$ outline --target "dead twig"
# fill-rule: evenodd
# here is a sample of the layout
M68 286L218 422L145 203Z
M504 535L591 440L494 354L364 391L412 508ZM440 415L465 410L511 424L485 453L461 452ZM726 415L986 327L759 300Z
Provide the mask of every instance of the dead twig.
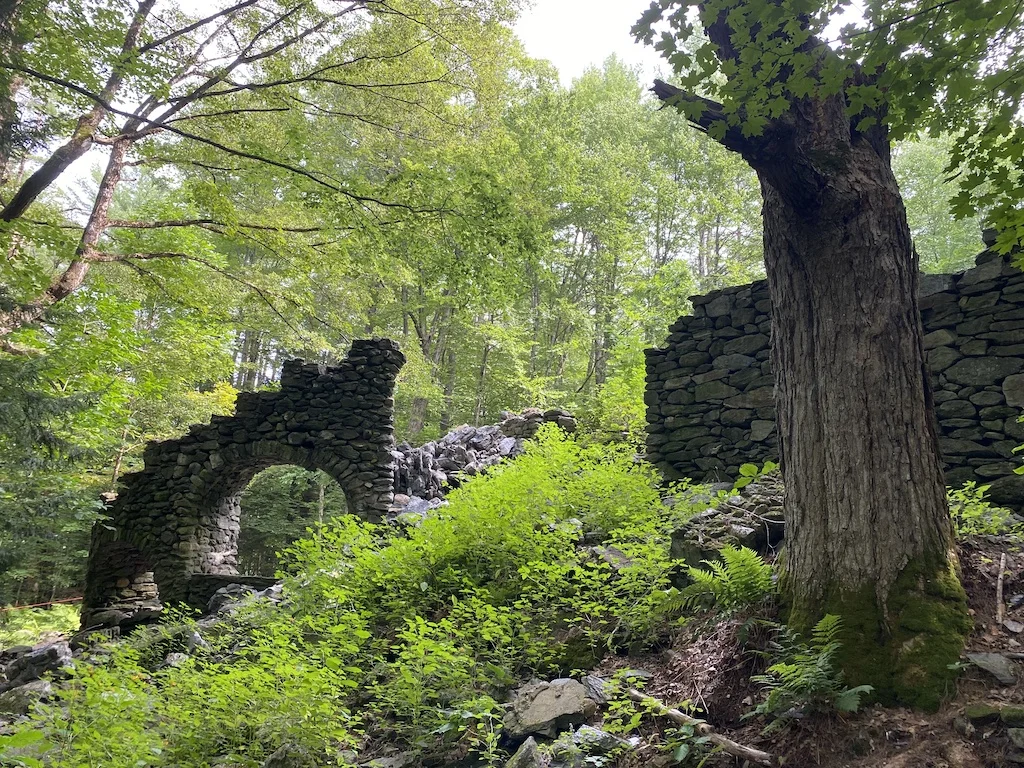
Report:
M1004 585L1004 577L1006 565L1006 556L1005 552L1001 554L996 589L996 614L995 619L997 627L1001 627L1005 617L1005 608L1003 599Z
M758 765L769 766L778 766L779 762L774 756L766 752L738 743L715 732L712 726L701 720L689 716L679 710L671 708L656 698L644 694L634 689L627 689L626 694L631 700L651 707L655 714L661 715L678 724L693 727L697 733L726 752L749 761Z

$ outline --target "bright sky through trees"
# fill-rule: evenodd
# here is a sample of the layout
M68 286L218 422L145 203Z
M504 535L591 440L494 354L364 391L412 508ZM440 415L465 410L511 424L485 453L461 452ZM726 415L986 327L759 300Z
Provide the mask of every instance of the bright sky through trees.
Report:
M649 0L535 0L533 7L525 10L515 28L530 56L549 60L558 68L564 85L579 76L588 66L600 64L605 58L613 53L630 65L642 65L646 74L651 75L663 65L654 49L636 43L629 31L649 4Z

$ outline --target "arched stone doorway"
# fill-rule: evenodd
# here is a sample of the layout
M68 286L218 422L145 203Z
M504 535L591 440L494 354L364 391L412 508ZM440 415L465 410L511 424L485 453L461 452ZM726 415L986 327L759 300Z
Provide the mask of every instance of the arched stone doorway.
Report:
M209 425L195 425L183 438L150 444L144 454L144 469L123 478L121 492L109 508L109 520L98 524L92 537L83 610L83 627L94 626L101 615L131 623L144 603L137 590L123 587L148 580L159 589L159 599L166 604L188 602L199 605L210 588L209 576L235 575L240 511L239 496L255 474L275 464L291 464L329 474L344 491L350 511L366 519L379 521L392 503L394 478L393 387L404 358L395 342L385 339L355 341L346 359L334 368L291 360L284 365L279 392L240 393L234 416L214 417Z
M310 527L350 514L344 492L334 479L322 471L310 471L294 465L276 465L256 474L240 495L241 517L237 556L237 568L242 573L267 576L274 576L280 564L279 554L299 539L305 537ZM399 498L396 478L395 505L389 513L390 518L398 504Z

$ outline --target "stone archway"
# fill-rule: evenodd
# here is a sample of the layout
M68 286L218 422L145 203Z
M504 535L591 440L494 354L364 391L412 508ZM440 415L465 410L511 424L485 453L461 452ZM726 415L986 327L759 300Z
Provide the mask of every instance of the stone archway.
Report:
M158 597L165 604L184 602L200 603L209 589L192 589L199 577L235 575L240 513L239 496L254 475L272 465L289 464L325 472L340 484L352 513L373 522L382 518L393 501L394 484L393 387L404 358L395 342L385 339L355 341L346 359L334 368L292 360L284 365L279 392L240 393L234 416L214 416L209 425L194 425L183 438L150 444L144 452L144 469L122 478L122 490L108 509L109 520L98 524L93 532L83 608L83 626L130 622L150 615Z

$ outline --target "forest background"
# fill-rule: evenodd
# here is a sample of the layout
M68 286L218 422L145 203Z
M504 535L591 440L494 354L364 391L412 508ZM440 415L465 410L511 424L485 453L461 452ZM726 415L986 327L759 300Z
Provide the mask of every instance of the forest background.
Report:
M661 343L672 320L689 310L688 296L763 277L759 186L748 166L656 103L639 71L613 57L564 86L551 64L529 58L512 30L518 3L363 3L368 13L335 20L276 52L273 34L257 35L285 6L270 2L217 18L219 39L176 81L165 73L209 26L166 42L168 29L184 29L196 21L172 4L153 8L137 44L151 56L123 57L130 22L144 3L24 2L25 12L6 39L17 67L1 71L11 134L4 151L0 202L6 205L98 103L94 97L121 66L124 82L99 119L95 143L114 154L127 120L149 102L168 104L230 58L231 45L259 40L268 55L247 63L245 77L222 81L220 98L192 100L165 122L144 123L125 153L79 287L6 336L0 360L0 603L26 604L78 594L90 528L101 512L100 495L139 464L146 441L170 438L217 413L231 413L237 391L273 388L283 360L299 357L331 364L358 338L385 335L399 341L408 360L396 392L397 437L418 445L457 425L497 422L502 411L532 406L569 408L598 439L636 440L644 428L644 347ZM28 305L64 277L81 253L111 166L105 157L86 181L50 185L27 210L0 225L0 313ZM945 179L949 144L945 138L920 136L897 146L894 162L924 272L964 269L983 248L977 218L953 219L949 202L958 189ZM273 572L275 551L316 519L344 511L343 494L325 475L278 466L257 476L244 497L242 565L249 572ZM301 4L307 17L289 17L281 42L322 22L316 4ZM310 76L328 66L346 77Z

